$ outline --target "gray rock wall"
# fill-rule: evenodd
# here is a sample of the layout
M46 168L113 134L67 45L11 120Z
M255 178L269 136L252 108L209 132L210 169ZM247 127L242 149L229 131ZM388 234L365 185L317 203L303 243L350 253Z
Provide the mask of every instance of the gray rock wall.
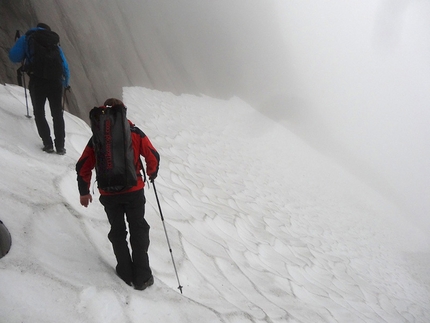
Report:
M29 28L27 27L36 24L36 14L31 4L30 0L19 0L15 1L11 0L0 1L0 83L16 83L16 69L18 66L11 63L8 57L9 48L13 45L15 35L17 30L24 32Z
M1 2L1 61L0 82L15 83L15 71L17 67L7 60L7 51L12 45L16 28L24 32L38 22L45 22L60 35L62 47L67 57L71 72L71 85L79 103L79 110L71 112L86 120L90 108L101 103L108 97L121 97L123 86L139 86L176 93L203 94L221 98L229 98L235 94L249 101L263 101L258 96L275 82L273 75L289 75L275 61L281 59L285 61L286 55L274 41L277 28L271 17L273 13L268 4L239 7L226 0L203 3L184 0L174 2L165 0L152 1L120 0L89 1L84 0L23 0Z

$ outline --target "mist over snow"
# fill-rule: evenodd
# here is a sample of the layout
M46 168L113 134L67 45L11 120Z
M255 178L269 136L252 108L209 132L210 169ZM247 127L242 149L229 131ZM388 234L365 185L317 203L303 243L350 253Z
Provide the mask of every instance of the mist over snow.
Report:
M80 206L74 166L91 134L90 127L82 120L66 112L66 156L43 153L33 120L25 117L24 89L13 85L0 85L0 191L2 202L1 219L11 232L13 241L11 251L0 260L0 321L10 323L27 322L42 323L168 322L272 323L289 322L413 322L426 323L430 317L429 242L428 234L407 221L394 204L337 163L306 144L303 140L236 97L224 101L206 96L180 95L137 87L124 88L123 98L128 108L128 115L149 137L161 156L160 172L156 184L183 292L179 292L153 189L146 189L146 218L151 227L150 260L156 283L141 293L123 283L114 273L115 259L107 236L109 224L95 188L93 203L87 208Z
M429 128L430 42L429 26L430 2L414 0L341 1L279 0L217 0L139 1L107 0L102 3L82 0L27 0L22 2L2 3L2 27L0 36L7 32L6 44L11 43L16 29L23 31L39 20L47 22L59 33L71 67L71 84L81 104L75 115L87 120L88 108L110 96L121 96L123 86L139 86L178 94L201 94L223 99L236 96L289 129L330 158L334 158L350 171L397 204L407 219L426 229L430 230L430 164ZM15 81L15 69L9 62L3 62L7 84ZM23 21L18 20L20 9Z
M284 41L289 47L298 87L298 91L287 98L281 94L272 98L267 105L270 114L309 141L313 146L337 159L350 170L397 203L407 218L426 228L430 229L430 153L428 120L430 120L430 40L429 27L430 3L425 1L402 0L390 1L350 2L328 1L316 3L312 1L277 1L280 26L283 30Z

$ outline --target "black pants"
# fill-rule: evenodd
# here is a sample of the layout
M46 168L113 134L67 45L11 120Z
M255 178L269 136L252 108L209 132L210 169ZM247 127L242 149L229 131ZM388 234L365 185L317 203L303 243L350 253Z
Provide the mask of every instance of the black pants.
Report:
M57 150L64 148L65 136L65 125L62 106L62 99L63 89L61 80L47 80L38 78L34 76L30 78L29 89L38 133L42 140L44 146L49 147L53 147L53 143L49 126L45 114L45 102L48 100L53 120L54 133L55 137L55 146Z
M146 200L143 189L138 191L123 194L104 196L100 196L100 200L107 214L111 227L108 237L112 244L114 253L117 260L116 270L119 276L127 283L133 283L136 285L141 285L149 279L152 275L149 263L148 250L150 242L149 237L149 231L150 227L144 218ZM130 243L132 251L131 256L127 241L127 232L124 214L125 214L129 225L130 235Z

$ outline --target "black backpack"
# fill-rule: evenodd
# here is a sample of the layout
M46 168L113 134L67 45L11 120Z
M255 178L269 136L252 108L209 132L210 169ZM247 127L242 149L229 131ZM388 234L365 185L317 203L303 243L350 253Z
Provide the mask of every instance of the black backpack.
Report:
M94 107L90 112L91 127L93 135L92 139L96 160L96 176L99 188L108 192L119 192L137 185L137 175L136 166L134 163L134 152L132 144L130 125L126 117L126 108L122 105L116 105L111 107Z
M63 73L63 66L59 46L60 39L58 34L52 31L46 30L27 31L28 49L30 56L26 64L26 70L29 75L33 75L44 79L55 80L61 80Z

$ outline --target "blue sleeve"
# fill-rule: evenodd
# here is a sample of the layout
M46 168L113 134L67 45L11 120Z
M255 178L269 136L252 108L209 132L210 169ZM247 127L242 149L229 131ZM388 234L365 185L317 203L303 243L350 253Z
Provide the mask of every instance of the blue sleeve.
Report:
M26 57L26 37L27 36L23 35L16 41L15 45L11 48L9 52L9 56L10 60L14 63L19 63L23 61Z
M63 75L64 79L63 82L63 86L66 87L69 85L70 73L68 63L64 54L61 47L59 47L60 53L62 59L63 71Z

